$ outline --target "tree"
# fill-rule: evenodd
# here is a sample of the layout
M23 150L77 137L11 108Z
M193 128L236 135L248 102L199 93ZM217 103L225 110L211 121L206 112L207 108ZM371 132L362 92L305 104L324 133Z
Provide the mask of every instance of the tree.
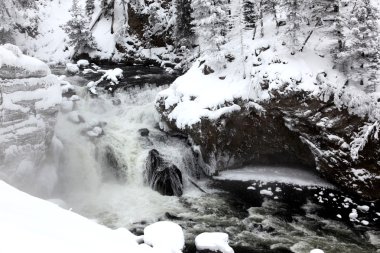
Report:
M256 35L257 30L258 22L260 18L260 14L258 2L253 0L245 0L243 5L244 11L244 18L245 24L247 28L253 29L253 35L252 40L254 40Z
M302 36L300 27L301 27L302 18L301 13L301 9L299 4L299 0L285 0L285 4L287 7L287 11L288 29L287 33L289 37L288 45L292 55L293 55L297 52L296 51L300 50L301 45L301 41L300 39Z
M192 0L191 6L193 10L192 16L193 20L192 23L194 26L194 31L198 38L200 45L205 45L204 50L216 51L220 51L222 46L226 41L228 19L227 2L226 0Z
M179 49L182 46L190 47L191 46L194 35L191 13L192 13L191 4L191 0L175 0L176 18L176 24L174 32L175 44Z
M16 31L18 31L21 33L26 33L31 36L35 36L37 32L38 24L39 19L37 13L37 6L34 0L0 0L0 43L4 43L13 42L13 36Z
M65 26L63 26L64 31L68 34L70 40L69 45L74 47L74 55L80 53L92 50L96 48L96 44L91 33L89 29L89 20L84 16L82 8L78 5L78 0L73 0L72 6L70 10L71 14L71 20L69 20Z
M344 48L340 56L342 58L350 58L351 65L348 75L350 81L359 82L368 92L375 91L377 83L379 79L379 52L380 48L379 31L378 23L379 17L379 11L371 4L370 0L357 0L355 7L351 13L347 22L347 28L344 36L345 38Z
M85 9L86 9L86 13L88 16L92 16L94 12L95 7L94 0L86 0L86 4Z

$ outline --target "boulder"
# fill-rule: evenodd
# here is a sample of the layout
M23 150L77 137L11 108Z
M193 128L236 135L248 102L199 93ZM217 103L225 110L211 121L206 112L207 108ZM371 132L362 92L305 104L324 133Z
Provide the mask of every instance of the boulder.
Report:
M145 178L150 187L163 195L173 196L181 196L183 192L183 186L182 175L181 171L177 167L177 166L165 160L162 156L157 150L153 149L149 153L147 158L145 174Z

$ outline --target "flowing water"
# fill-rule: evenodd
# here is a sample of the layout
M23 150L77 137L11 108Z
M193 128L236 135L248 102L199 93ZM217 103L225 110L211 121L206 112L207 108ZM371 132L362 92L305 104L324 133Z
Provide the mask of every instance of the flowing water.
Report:
M152 70L142 67L133 67L127 74L138 86L117 90L113 95L103 94L98 97L91 97L84 87L87 81L95 78L91 75L69 78L81 100L72 103L66 102L67 107L73 106L74 113L66 109L59 114L50 162L56 168L55 173L46 174L46 181L56 182L45 197L111 228L126 227L138 235L147 224L160 220L172 220L180 224L184 229L187 240L186 252L195 252L193 244L194 237L201 232L210 231L227 232L230 236L231 244L237 252L309 252L313 248L321 248L328 252L379 252L379 205L375 203L362 203L370 206L370 211L358 213L371 223L366 227L359 222L350 222L348 216L352 208L356 208L355 201L347 200L345 195L325 185L304 186L293 186L287 183L250 181L245 182L203 179L198 181L193 177L200 173L197 163L186 140L170 136L158 129L158 116L154 108L154 98L171 80L167 76L160 81L157 77L161 73L156 69ZM163 196L152 190L145 184L143 174L148 153L152 148L157 150L180 169L184 178L184 195L180 197ZM100 136L94 137L87 134L96 126L101 127L103 132ZM139 130L145 128L149 130L149 136L141 136ZM262 189L274 192L272 196L259 194ZM206 193L193 185L190 181L195 181Z

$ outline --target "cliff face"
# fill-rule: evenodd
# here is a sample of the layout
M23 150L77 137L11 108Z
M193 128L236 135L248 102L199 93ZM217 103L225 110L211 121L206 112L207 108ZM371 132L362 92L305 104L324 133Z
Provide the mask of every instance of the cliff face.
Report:
M22 182L24 180L33 175L39 164L43 160L48 147L52 140L54 132L56 117L61 99L61 94L60 83L57 77L51 74L49 67L42 62L34 58L23 55L17 47L8 44L0 47L0 89L1 93L0 106L0 177L8 181Z

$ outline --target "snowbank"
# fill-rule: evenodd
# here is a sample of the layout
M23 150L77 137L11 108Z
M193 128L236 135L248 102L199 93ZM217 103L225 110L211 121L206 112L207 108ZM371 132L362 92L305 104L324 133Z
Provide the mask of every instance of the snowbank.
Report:
M31 252L48 253L54 252L61 253L105 252L122 253L128 252L139 253L169 253L180 252L184 245L184 238L182 230L178 225L170 222L160 222L150 225L144 230L145 236L144 235L145 242L150 244L138 244L139 238L123 228L112 230L96 223L70 211L61 208L56 204L34 197L18 190L7 184L3 181L0 181L0 223L1 251L9 253Z

